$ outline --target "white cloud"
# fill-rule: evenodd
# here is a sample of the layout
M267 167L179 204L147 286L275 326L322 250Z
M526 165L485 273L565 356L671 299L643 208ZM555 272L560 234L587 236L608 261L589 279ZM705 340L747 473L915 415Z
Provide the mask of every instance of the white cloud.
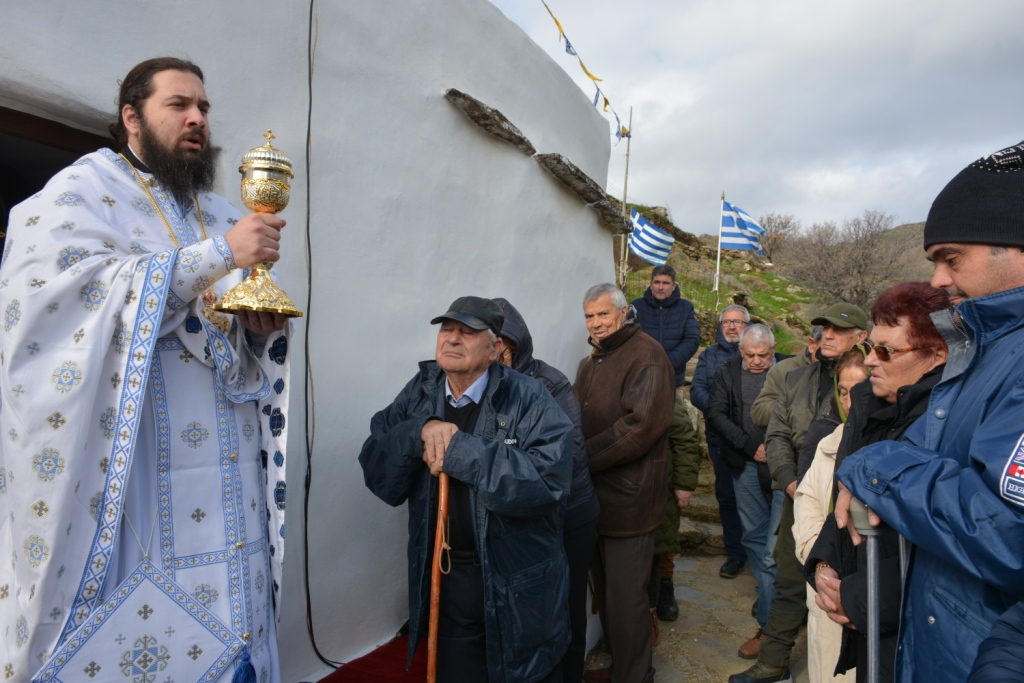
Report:
M967 162L1023 139L1024 92L1019 77L1024 51L1018 28L1024 19L1024 2L980 0L968 5L956 0L893 2L879 0L827 3L811 0L709 0L695 1L635 0L627 5L593 0L550 0L550 5L590 70L603 79L601 86L624 121L634 106L634 137L630 162L629 199L669 206L680 226L698 233L713 231L721 191L755 216L771 211L793 212L805 223L854 217L869 209L886 210L906 222L924 220L933 197ZM574 78L586 97L593 97L593 85L557 41L557 30L539 0L491 0ZM608 190L621 194L625 143L613 148Z

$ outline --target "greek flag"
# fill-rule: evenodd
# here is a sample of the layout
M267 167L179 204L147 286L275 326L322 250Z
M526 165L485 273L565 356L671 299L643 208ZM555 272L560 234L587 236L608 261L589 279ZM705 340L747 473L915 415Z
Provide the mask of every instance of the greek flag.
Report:
M720 248L725 249L758 251L759 256L762 252L760 239L764 232L763 228L750 216L740 208L723 200L722 205L720 236Z
M674 242L672 237L646 220L636 209L632 209L631 218L633 229L629 236L628 243L630 250L639 257L655 265L664 265Z

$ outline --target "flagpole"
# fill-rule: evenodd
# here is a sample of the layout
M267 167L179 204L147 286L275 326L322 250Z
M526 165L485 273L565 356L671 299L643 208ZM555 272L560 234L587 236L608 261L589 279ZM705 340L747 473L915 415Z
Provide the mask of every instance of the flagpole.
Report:
M627 202L629 159L631 146L632 132L632 105L630 111L628 128L627 129L630 133L627 137L627 148L625 164L625 170L622 205L623 205L623 216L627 223L630 221L630 214ZM620 287L625 292L626 282L626 269L628 233L622 236L620 248L620 271L619 275Z
M722 217L724 213L725 192L723 191L721 195L721 199L722 203L720 207L720 214L718 222L718 248L716 262L716 269L713 292L716 292L716 311L717 311L719 299L719 281L720 273L721 251L722 227Z

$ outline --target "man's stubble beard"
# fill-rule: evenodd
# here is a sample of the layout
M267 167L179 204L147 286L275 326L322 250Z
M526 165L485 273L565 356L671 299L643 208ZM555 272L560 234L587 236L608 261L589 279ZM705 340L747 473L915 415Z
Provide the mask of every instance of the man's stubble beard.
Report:
M212 190L214 185L217 159L221 149L212 145L208 135L204 135L205 144L201 150L194 153L180 149L177 145L181 138L176 139L174 148L169 150L164 147L144 119L140 119L140 154L145 164L164 188L176 197L180 204L187 204L195 194Z

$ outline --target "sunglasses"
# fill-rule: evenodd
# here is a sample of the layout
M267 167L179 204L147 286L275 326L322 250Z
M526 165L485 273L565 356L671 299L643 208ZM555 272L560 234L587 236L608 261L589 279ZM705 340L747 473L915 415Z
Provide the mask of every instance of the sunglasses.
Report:
M912 347L900 349L892 349L886 346L880 345L876 345L871 348L880 362L889 362L896 355L913 351L931 348L930 346L922 347Z

